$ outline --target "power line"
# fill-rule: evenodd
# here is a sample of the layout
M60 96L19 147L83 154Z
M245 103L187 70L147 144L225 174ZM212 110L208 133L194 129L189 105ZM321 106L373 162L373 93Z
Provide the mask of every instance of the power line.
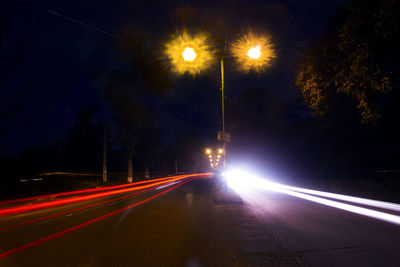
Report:
M109 35L107 34L111 34L110 33L106 31L96 27L79 21L74 19L60 14L54 11L50 10L47 10L45 11L53 15L58 16L65 19L70 21L81 25L86 27L100 32Z

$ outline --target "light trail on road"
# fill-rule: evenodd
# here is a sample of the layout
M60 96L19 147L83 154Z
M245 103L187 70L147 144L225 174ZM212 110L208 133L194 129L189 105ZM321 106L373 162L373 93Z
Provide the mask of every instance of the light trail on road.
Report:
M130 188L121 189L100 193L93 194L70 198L43 202L30 205L26 205L6 208L0 209L0 217L18 214L26 212L48 208L79 202L113 195L122 193L131 192L131 191L143 189L173 181L182 179L195 175L187 175L187 176L176 178L168 178L166 181L165 179L161 181L148 184L147 185L137 186ZM200 175L206 175L204 174L197 174Z
M80 224L69 228L29 243L4 252L0 253L0 259L2 259L9 256L27 249L43 243L51 240L66 234L72 232L89 225L101 220L109 217L116 214L147 202L178 187L186 183L196 179L203 178L199 175L195 175L200 177L190 179L186 181L183 181L177 185L174 186L143 200L135 203L128 206L101 216ZM204 177L208 177L210 175L203 175Z
M152 187L147 189L146 189L136 192L123 196L119 197L106 201L78 208L70 210L69 210L59 213L54 214L36 219L17 224L5 227L0 229L0 232L15 228L34 223L42 221L53 218L70 213L78 211L87 209L93 207L99 206L108 203L122 199L151 190L157 187Z
M297 187L290 186L268 181L250 173L239 170L234 171L230 171L225 174L225 178L229 187L230 187L239 194L243 196L250 195L259 190L264 190L278 192L318 203L343 210L377 219L395 224L400 225L400 216L384 212L357 206L324 198L325 197L379 208L389 210L400 211L400 206L399 204L356 197L313 190ZM318 198L316 195L323 196Z
M281 188L289 190L308 194L320 196L329 198L333 199L342 200L348 202L360 204L373 207L389 210L396 211L400 211L400 204L395 203L376 200L357 197L338 194L333 193L302 188L284 185L280 185Z
M111 190L126 187L136 186L136 185L155 182L156 181L160 181L169 179L174 178L186 177L189 175L178 175L176 176L172 176L155 179L149 180L130 183L119 185L103 187L98 188L94 188L64 192L44 195L38 196L28 197L24 198L1 201L0 204L1 205L5 204L23 202L33 200L39 200L49 198L53 198L62 196L66 196L78 194L92 193L93 192Z

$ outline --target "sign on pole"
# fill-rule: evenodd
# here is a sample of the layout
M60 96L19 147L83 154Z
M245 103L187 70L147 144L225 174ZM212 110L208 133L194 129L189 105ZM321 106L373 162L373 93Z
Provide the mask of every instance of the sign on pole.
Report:
M218 134L218 140L228 142L232 141L231 140L231 134L229 132L225 132L219 131Z

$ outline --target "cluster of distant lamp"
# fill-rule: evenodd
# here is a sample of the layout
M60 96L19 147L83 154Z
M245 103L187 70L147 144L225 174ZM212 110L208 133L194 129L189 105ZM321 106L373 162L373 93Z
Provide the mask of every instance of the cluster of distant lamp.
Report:
M221 163L223 159L224 153L225 152L223 148L219 148L215 151L214 152L211 148L207 148L205 151L208 156L210 163L210 167L213 168L217 168L220 163Z

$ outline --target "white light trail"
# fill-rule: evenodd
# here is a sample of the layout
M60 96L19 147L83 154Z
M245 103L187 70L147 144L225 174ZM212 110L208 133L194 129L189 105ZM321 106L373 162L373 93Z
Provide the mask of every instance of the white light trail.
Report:
M290 190L309 194L336 199L354 203L370 206L384 209L396 211L400 211L400 204L369 199L362 198L358 197L350 196L339 194L331 193L322 191L318 191L309 189L305 189L291 186L281 185L281 187Z
M156 188L158 190L163 188L168 187L170 186L178 183L182 181L174 181L176 182L169 183L165 185L160 186Z
M256 190L265 190L278 192L300 198L343 210L370 217L399 225L400 225L400 216L366 208L318 197L316 195L329 198L336 199L379 208L396 211L400 211L400 204L362 198L308 189L284 185L272 182L266 180L244 171L237 170L235 171L229 171L225 174L225 178L229 187L230 187L238 193L244 195L254 192Z
M318 197L288 190L284 189L275 189L275 191L301 198L311 201L343 210L370 217L389 222L400 225L400 216L395 215L370 209L356 206L339 202Z

